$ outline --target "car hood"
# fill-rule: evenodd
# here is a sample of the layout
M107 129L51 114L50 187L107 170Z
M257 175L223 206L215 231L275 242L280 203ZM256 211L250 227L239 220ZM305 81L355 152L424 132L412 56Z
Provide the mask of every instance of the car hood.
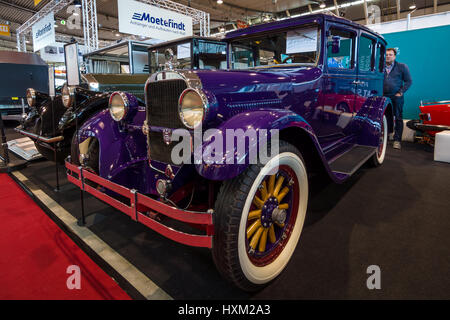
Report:
M241 70L203 70L195 71L202 84L202 88L210 99L211 105L216 111L226 118L248 110L274 108L279 108L288 109L295 104L295 98L298 93L311 89L322 74L321 69L316 67L306 67L302 68L276 68Z

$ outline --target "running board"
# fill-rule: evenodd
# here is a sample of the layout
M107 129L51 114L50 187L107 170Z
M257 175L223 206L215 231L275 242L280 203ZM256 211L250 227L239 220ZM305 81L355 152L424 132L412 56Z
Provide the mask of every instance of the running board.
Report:
M333 172L347 175L351 175L357 171L366 161L376 153L376 148L367 146L357 145L339 157L335 159L330 163L330 167Z
M7 142L9 150L11 151L22 158L28 161L31 161L36 160L42 158L42 156L38 151L34 143L30 138L26 137L18 139L14 140L12 140Z

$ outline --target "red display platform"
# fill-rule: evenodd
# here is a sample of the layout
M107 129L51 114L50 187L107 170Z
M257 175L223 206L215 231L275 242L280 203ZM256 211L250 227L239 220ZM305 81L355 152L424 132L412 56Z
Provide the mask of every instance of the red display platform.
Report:
M18 299L45 300L49 299L66 300L102 300L131 299L128 295L63 232L23 190L6 174L0 174L0 238L0 299ZM74 274L70 269L67 274L69 266L78 266L80 271L80 281L81 289L68 289L67 280ZM75 284L74 280L68 283Z

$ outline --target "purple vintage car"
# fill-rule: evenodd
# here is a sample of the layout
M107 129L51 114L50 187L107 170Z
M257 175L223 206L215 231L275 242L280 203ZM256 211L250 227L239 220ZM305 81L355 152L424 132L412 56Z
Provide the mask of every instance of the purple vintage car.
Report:
M221 274L241 289L250 291L259 289L277 277L287 265L298 243L307 210L308 192L308 176L312 173L325 173L335 182L342 183L367 161L376 166L382 165L385 157L388 131L393 131L391 101L382 95L386 42L380 35L361 25L330 15L316 14L251 27L229 33L226 37L229 70L171 70L152 74L145 85L146 107L141 107L133 95L117 91L110 96L110 107L85 123L79 132L79 147L66 164L69 180L138 221L169 238L188 245L210 248L215 263Z

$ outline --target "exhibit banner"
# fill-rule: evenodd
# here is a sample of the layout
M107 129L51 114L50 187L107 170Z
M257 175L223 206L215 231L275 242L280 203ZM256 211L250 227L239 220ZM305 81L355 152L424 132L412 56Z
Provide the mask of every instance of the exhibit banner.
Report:
M166 41L193 35L192 18L188 16L133 0L118 0L119 31L124 33L160 39Z
M54 15L55 14L51 13L43 18L32 27L33 41L33 51L35 52L49 45L54 44L56 40L55 37L54 19Z
M4 36L8 36L8 38L11 34L10 33L10 26L5 24L0 24L0 35Z

